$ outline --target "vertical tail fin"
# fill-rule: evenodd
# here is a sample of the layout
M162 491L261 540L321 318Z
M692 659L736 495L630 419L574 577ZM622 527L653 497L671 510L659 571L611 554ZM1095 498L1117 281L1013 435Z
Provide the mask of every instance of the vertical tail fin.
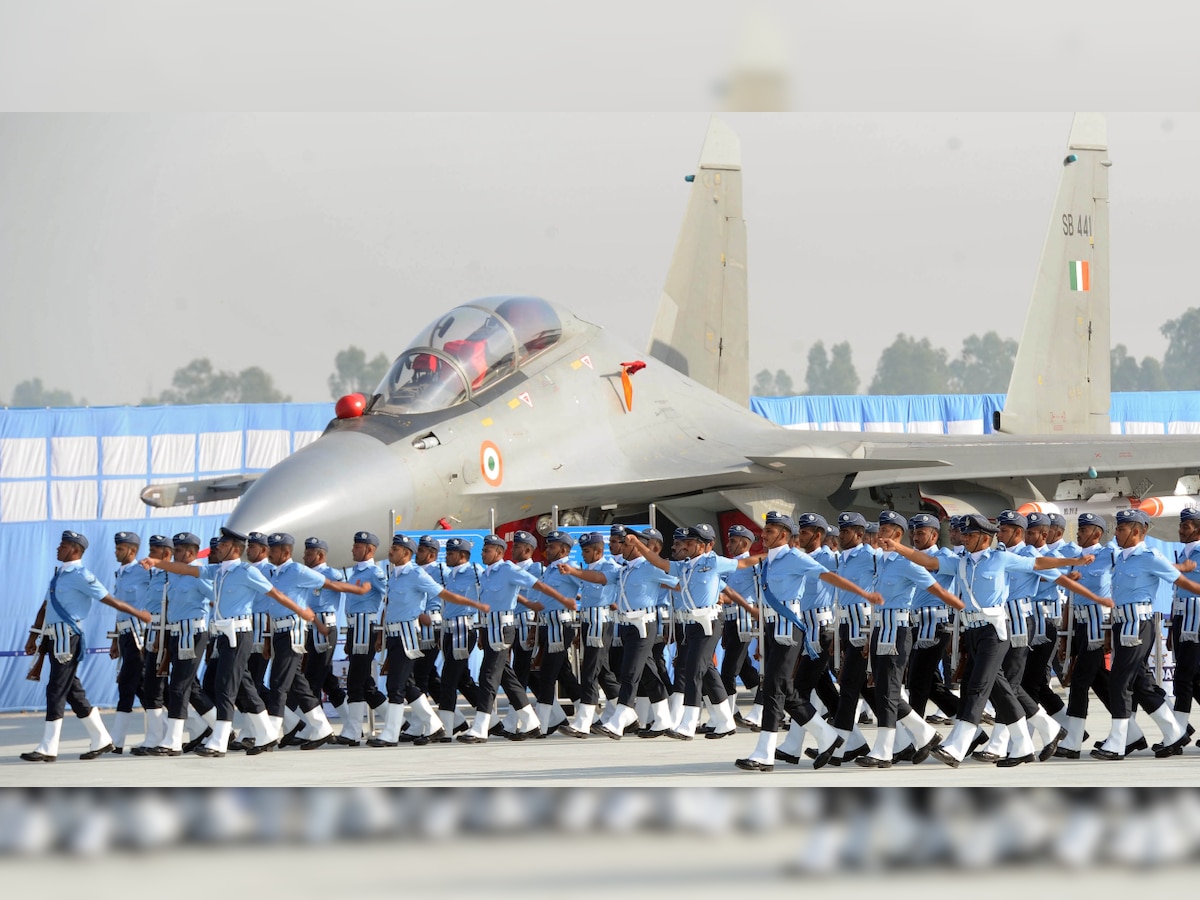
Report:
M712 119L692 185L690 199L663 290L650 341L648 354L742 406L749 405L748 314L745 223L743 219L740 144L736 135L720 120Z
M1073 120L1068 150L1032 296L1003 411L997 415L996 430L1012 434L1085 433L1110 433L1110 359L1108 166L1106 124L1102 115L1078 112Z

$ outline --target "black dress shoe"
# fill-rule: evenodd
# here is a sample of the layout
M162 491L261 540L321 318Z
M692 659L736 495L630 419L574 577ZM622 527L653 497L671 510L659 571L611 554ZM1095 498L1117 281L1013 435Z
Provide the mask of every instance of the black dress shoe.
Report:
M820 752L813 763L814 770L819 769L825 766L833 756L837 749L843 745L844 740L839 734L826 750Z
M1173 756L1182 756L1183 752L1183 745L1178 742L1172 744L1158 747L1154 752L1155 758L1167 758Z
M841 755L842 762L857 760L858 758L867 756L870 752L870 746L865 742L858 747L852 750L846 751Z
M556 733L567 724L566 720L549 726L546 732L540 736L542 737L547 737Z
M958 768L961 762L951 754L944 748L939 746L931 752L931 756L936 759L952 768Z
M1068 759L1079 759L1081 754L1079 750L1073 750L1059 746L1054 750L1053 758Z
M400 743L399 741L393 742L387 741L377 738L371 738L365 743L369 747L381 748L384 747L398 747Z
M48 755L35 751L31 751L20 754L20 759L31 762L38 762L51 763L55 761L57 757L53 755Z
M520 742L529 739L535 739L539 737L544 737L537 727L528 731L509 732L505 736L508 740Z
M206 728L204 732L197 737L190 740L183 744L181 753L190 753L203 744L212 734L212 728Z
M977 761L992 764L998 763L1001 758L999 755L988 751L975 751L970 754L971 758Z
M1149 749L1148 740L1143 736L1126 746L1126 755L1139 751Z
M332 741L333 737L332 733L323 737L302 742L299 748L303 751L307 751L314 750Z
M123 747L115 747L111 752L116 755L123 755Z
M238 740L231 741L227 747L227 751L234 752L247 752L256 745L256 739L252 737L246 737Z
M755 772L771 772L775 769L773 764L763 763L753 759L745 758L747 759L739 759L735 760L735 766L743 770Z
M776 760L793 765L798 765L800 761L800 757L777 749L775 755Z
M465 720L458 724L453 727L452 732L456 735L466 731L469 727Z
M622 739L622 734L614 731L601 725L597 733L610 739L618 741Z
M458 742L466 744L480 744L487 743L487 737L479 737L473 734L467 734L460 735L456 738Z
M856 765L866 768L874 768L883 769L890 768L893 764L892 759L885 760L868 755L859 757L855 761Z
M142 757L148 755L150 748L141 746L136 746L130 749L131 755Z
M909 761L910 763L914 758L918 748L911 744L893 755L893 760L897 762Z
M636 735L641 729L641 727L637 721L635 721L625 727L623 731L623 735Z
M1090 756L1094 758L1109 761L1114 761L1123 759L1122 755L1112 751L1105 750L1102 748L1096 748L1091 751Z
M352 747L356 747L360 746L360 742L358 741L342 735L338 735L333 738L333 742L341 746Z
M254 756L266 753L271 752L278 747L278 740L273 740L260 746L257 745L249 747L246 751L247 756Z
M644 739L654 739L667 734L668 729L648 727L637 731L637 737Z
M815 760L819 754L815 748L806 748L804 751L805 756L810 759Z
M1048 743L1043 747L1038 756L1039 761L1045 762L1052 757L1060 741L1064 740L1067 736L1067 732L1065 728L1061 728L1053 740Z
M430 736L430 743L439 744L450 744L454 742L454 738L446 733L444 729Z
M301 722L285 735L279 743L280 748L302 744L305 740L299 737L299 733L304 727L305 723Z
M212 749L204 746L198 748L194 751L197 756L209 758L221 758L226 756L226 752Z
M589 728L590 734L601 735L604 729L602 723L596 720Z
M1014 767L1024 763L1032 763L1035 759L1034 754L1030 753L1023 756L1017 757L1007 756L998 760L995 765L998 767Z
M981 731L972 741L971 745L968 749L968 753L972 752L978 748L978 747L986 745L990 740L990 734Z
M673 730L667 730L666 736L675 740L682 741L689 741L693 740L693 736L684 734Z
M718 732L716 730L705 733L705 739L718 740L736 734L736 728L728 731Z
M711 733L714 729L710 724L706 724L697 729L697 733L703 734L707 734Z
M101 756L114 750L114 746L111 742L106 745L97 749L88 751L80 755L80 760L93 760Z
M581 731L574 728L567 724L565 724L560 727L559 732L567 736L578 739L586 739L590 736L587 732ZM640 731L638 737L642 736Z
M492 725L489 729L489 735L496 736L501 736L506 732L506 728L503 723L503 720Z
M158 757L179 757L183 755L183 750L174 750L170 748L162 746L158 746L146 749L146 755Z
M412 739L413 746L425 746L431 743L431 736L427 735L420 735Z
M403 732L402 730L398 737L397 745L405 743L415 743L421 735L416 735L411 732ZM367 745L371 745L370 740Z
M734 713L734 720L737 725L748 729L753 732L761 732L761 726L754 723L747 719L739 711Z
M940 745L943 738L941 734L935 732L935 734L927 744L916 750L911 761L913 765L918 765L922 763L927 759L934 748Z

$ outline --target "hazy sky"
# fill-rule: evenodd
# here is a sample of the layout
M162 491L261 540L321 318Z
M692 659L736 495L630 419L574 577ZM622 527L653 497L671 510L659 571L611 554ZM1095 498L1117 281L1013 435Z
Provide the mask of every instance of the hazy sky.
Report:
M223 369L261 365L297 401L330 399L326 385L336 351L352 344L393 357L425 321L456 303L492 293L527 292L556 300L643 347L672 250L707 123L707 114L147 114L9 115L0 118L0 297L9 316L0 338L0 399L34 375L99 405L134 403L167 387L174 369L201 355ZM788 368L801 384L810 343L849 340L865 388L880 352L900 332L927 337L956 354L965 335L990 329L1019 337L1069 133L1071 114L860 114L726 114L742 141L749 250L752 367ZM1163 353L1159 325L1200 301L1189 277L1199 194L1200 116L1192 114L1110 114L1113 335L1136 355Z

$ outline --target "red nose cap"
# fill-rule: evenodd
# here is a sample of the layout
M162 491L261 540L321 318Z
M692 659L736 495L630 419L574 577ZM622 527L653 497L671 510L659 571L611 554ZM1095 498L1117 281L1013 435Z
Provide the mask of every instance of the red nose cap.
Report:
M337 401L335 411L337 418L342 419L355 418L363 415L367 404L367 398L361 393L353 393L344 396Z

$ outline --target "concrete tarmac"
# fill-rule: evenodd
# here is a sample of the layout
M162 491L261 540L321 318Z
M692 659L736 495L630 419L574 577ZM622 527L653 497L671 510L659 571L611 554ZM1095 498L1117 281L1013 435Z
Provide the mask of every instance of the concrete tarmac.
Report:
M1093 741L1107 735L1109 720L1099 703L1087 722L1091 736L1079 761L1053 759L1006 769L968 759L956 770L931 758L919 766L901 762L886 770L868 770L853 764L814 771L807 758L797 766L777 762L774 773L741 772L733 763L753 751L758 735L745 730L721 740L676 741L663 737L648 741L631 735L617 741L594 735L583 741L556 734L544 739L515 742L493 737L486 745L401 745L397 748L347 748L330 744L308 753L293 747L251 757L235 752L222 759L198 758L190 754L174 759L107 755L88 762L77 757L89 748L83 727L68 710L56 763L24 763L18 754L36 748L44 728L41 713L0 715L0 787L67 786L119 787L328 786L488 787L493 786L597 787L906 786L1200 786L1200 749L1191 743L1181 757L1157 759L1147 750L1115 763L1088 758ZM1143 714L1138 718L1151 744L1162 738L1153 722ZM131 748L141 741L141 720L135 715L135 730L126 742ZM868 725L862 730L870 742L876 730ZM112 722L112 711L102 710L107 725ZM950 726L937 726L944 737Z

